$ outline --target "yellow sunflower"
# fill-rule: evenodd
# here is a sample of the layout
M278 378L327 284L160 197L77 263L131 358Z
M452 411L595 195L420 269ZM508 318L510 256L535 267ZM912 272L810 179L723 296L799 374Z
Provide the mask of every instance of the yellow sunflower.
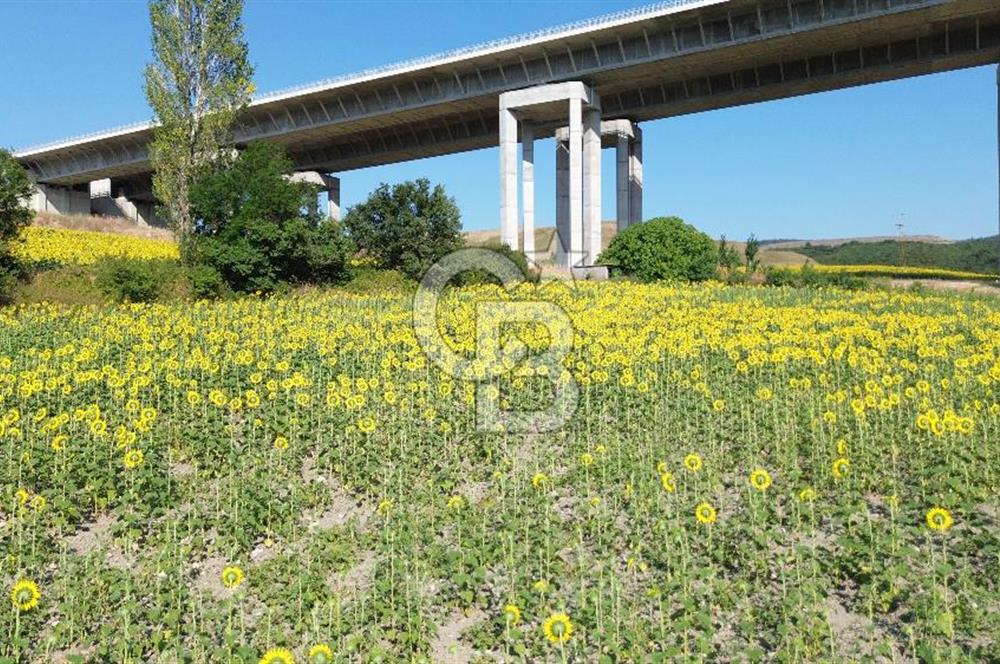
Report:
M137 449L127 451L123 458L123 463L126 469L134 469L141 465L144 459L144 455L142 451Z
M697 472L701 470L703 466L703 461L700 455L694 453L690 453L684 459L684 466L692 472Z
M759 468L750 473L750 484L756 489L763 492L767 490L772 485L772 478L766 470Z
M940 507L934 507L927 512L926 517L926 521L929 528L936 531L943 532L948 530L953 524L953 518L951 514L947 509Z
M840 479L846 477L850 469L850 460L845 457L840 457L834 461L831 467L832 472L835 478Z
M311 647L308 652L308 662L311 664L327 664L333 662L333 652L330 646L326 643L319 643Z
M707 502L702 502L696 507L695 512L696 519L703 524L711 524L715 522L717 518L717 513L714 507Z
M502 613L507 625L512 626L521 622L521 612L518 606L514 604L508 604L504 606Z
M37 607L41 594L37 585L33 580L22 579L15 584L12 589L10 595L13 604L20 612L27 612Z
M543 630L546 637L551 643L562 644L566 642L571 638L573 630L573 625L568 615L560 612L550 615L545 621L543 625Z
M222 572L220 577L222 583L226 588L233 589L237 588L245 579L245 575L241 568L237 566L226 566Z
M294 655L290 650L283 648L272 648L267 651L259 661L259 664L294 664Z
M676 488L676 484L674 478L672 474L668 472L665 472L660 475L660 480L663 490L669 493L673 493Z

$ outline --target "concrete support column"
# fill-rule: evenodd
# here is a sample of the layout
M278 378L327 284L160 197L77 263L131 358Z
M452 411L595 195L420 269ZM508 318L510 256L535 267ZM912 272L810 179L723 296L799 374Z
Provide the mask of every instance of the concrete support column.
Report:
M629 224L641 223L643 219L643 168L642 145L642 131L636 123L633 128L634 136L630 145L629 166Z
M585 129L583 143L584 158L583 189L584 264L591 265L595 263L602 248L601 177L601 112L599 107L590 109L584 114Z
M571 229L570 225L569 204L569 145L567 141L561 140L557 137L555 142L556 150L556 227L557 232L555 249L557 261L560 265L569 265Z
M500 158L500 212L501 242L512 249L518 249L518 225L517 150L517 119L512 111L502 108L499 112Z
M579 264L583 257L584 250L583 233L583 130L582 103L580 99L574 98L569 101L568 145L569 149L568 180L569 225L570 229L569 248L569 266L574 266Z
M528 122L521 122L522 159L522 188L523 224L523 251L529 260L535 262L535 234L534 211L535 202L534 179L534 127Z
M329 220L336 221L341 221L341 207L340 203L341 197L341 186L340 177L328 177L328 187L327 191L328 205L327 216Z
M631 151L628 136L618 133L616 145L616 194L617 198L616 215L617 229L619 233L625 230L632 221L630 200L631 186Z

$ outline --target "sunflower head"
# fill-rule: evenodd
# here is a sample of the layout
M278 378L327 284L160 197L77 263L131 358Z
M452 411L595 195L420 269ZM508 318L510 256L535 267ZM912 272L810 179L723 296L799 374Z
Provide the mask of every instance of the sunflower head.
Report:
M27 612L37 607L41 595L38 586L33 580L22 579L13 586L10 595L13 605L21 612Z
M508 626L513 626L521 622L521 612L518 606L514 604L506 604L503 609L502 614L505 621Z
M684 459L684 465L690 472L697 472L701 470L703 466L703 461L700 455L694 453L690 453Z
M663 490L669 493L673 493L676 488L676 483L672 474L668 472L663 472L660 476L660 480Z
M258 664L294 664L294 655L290 650L283 648L273 648L268 650L260 660Z
M750 484L756 489L763 492L771 486L772 482L772 478L766 470L759 468L750 473Z
M134 469L141 465L144 459L144 455L142 451L138 449L132 449L125 453L122 461L126 469Z
M562 644L566 642L571 638L573 630L573 625L568 615L560 612L550 615L545 621L543 625L543 629L545 636L551 643Z
M710 524L715 522L717 518L717 513L714 507L707 502L702 502L696 507L695 512L696 519L703 524Z
M307 660L309 664L328 664L333 662L333 652L330 646L326 643L319 643L311 647L308 652Z
M953 518L951 514L947 509L940 507L934 507L929 510L926 515L926 520L928 527L935 531L942 532L947 531L953 524Z
M817 496L816 491L811 487L807 486L800 490L798 497L801 502L811 502L815 500Z
M224 568L220 577L222 583L226 588L233 589L237 588L244 580L245 578L244 572L238 566L232 565Z
M840 457L834 461L831 467L832 473L836 479L841 479L847 476L850 470L850 460L845 457Z

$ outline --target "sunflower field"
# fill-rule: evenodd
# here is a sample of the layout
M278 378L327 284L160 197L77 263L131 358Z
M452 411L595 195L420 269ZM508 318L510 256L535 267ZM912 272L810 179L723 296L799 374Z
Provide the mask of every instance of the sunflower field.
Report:
M13 243L12 247L15 255L31 264L64 265L90 265L102 259L119 257L143 259L179 259L179 251L176 242L162 239L146 238L114 233L36 226L29 226L22 231L20 241Z
M1000 396L1000 301L947 294L609 282L518 287L473 286L449 291L439 307L437 324L456 349L471 349L475 303L505 298L556 302L573 321L576 336L559 375L508 374L489 387L509 407L543 404L554 380L579 385L577 411L561 431L516 433L476 428L474 383L453 377L428 361L414 335L410 295L319 291L216 303L71 307L32 305L0 310L0 580L5 596L0 615L0 662L351 662L1000 661ZM512 329L534 350L547 344L542 329Z

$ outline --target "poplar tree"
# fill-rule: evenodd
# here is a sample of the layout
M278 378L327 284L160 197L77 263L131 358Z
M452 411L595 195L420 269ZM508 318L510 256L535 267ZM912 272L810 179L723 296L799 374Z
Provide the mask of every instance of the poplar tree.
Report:
M145 92L158 124L150 148L154 193L183 242L191 231L193 223L189 195L194 180L216 162L230 153L232 124L237 114L247 105L254 90L251 80L253 69L249 62L242 20L243 0L150 0L149 11L152 30L153 61L145 69Z

